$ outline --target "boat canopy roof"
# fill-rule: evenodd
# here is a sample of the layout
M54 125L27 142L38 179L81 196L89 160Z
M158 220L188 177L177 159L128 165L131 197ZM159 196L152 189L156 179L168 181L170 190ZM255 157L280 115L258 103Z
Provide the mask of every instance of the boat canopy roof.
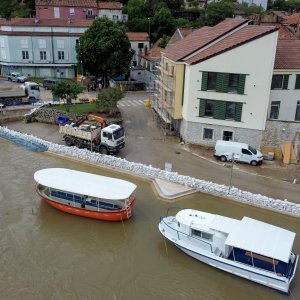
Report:
M295 233L276 226L272 225L259 221L246 217L244 217L231 233L230 232L224 244L231 246L243 249L252 252L279 260L288 263L292 249L293 243L294 243Z
M97 198L111 200L122 200L128 198L135 190L137 186L130 182L124 180L108 177L62 168L50 168L48 169L43 169L36 172L35 171L34 178L37 183L52 188L76 194L84 195Z

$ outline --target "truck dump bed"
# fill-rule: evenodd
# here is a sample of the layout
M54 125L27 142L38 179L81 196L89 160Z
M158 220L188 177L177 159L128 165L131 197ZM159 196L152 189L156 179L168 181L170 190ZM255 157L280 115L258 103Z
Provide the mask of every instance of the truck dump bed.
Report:
M68 135L86 140L93 140L100 134L101 130L101 128L100 127L96 128L84 129L85 130L78 128L80 127L73 127L70 125L66 125L64 126L60 126L59 128L59 132L63 134Z
M25 88L21 87L13 86L0 86L0 98L17 97L22 97L26 96L26 93Z

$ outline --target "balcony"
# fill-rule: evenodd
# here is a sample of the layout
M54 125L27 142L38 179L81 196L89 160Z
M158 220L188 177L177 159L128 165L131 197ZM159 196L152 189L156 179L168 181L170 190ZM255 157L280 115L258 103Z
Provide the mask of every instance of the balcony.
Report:
M87 14L86 17L86 19L92 20L96 18L98 16L94 15L91 15Z

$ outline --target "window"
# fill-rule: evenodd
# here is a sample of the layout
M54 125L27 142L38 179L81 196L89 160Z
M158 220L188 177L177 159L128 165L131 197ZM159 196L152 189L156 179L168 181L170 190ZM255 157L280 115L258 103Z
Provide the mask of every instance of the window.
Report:
M289 76L290 75L273 75L272 80L271 89L286 89L288 88Z
M214 130L209 128L204 128L203 131L203 139L206 140L212 140L213 138L213 134Z
M209 72L203 71L202 73L202 77L201 90L203 91L212 90L217 92L224 93L232 92L240 94L244 94L245 85L246 81L246 75L244 74L240 74L213 72Z
M278 119L279 115L280 103L280 101L272 101L271 104L270 115L270 119Z
M116 20L114 21L118 20L118 16L117 15L113 15L113 20Z
M213 117L214 107L214 101L210 100L208 100L206 101L205 112L205 116L208 117Z
M93 10L92 9L88 9L87 12L88 17L89 16L93 16Z
M58 60L64 60L65 58L64 51L58 51Z
M232 102L228 102L227 104L226 102L226 114L225 119L234 119L236 114L236 103Z
M64 40L57 40L57 48L60 49L64 49Z
M295 89L300 89L300 74L297 74L296 76Z
M23 48L27 49L28 47L28 40L22 40L20 41L21 47L21 48L25 49Z
M236 121L241 122L242 117L242 113L243 103L239 102L233 102L218 100L204 99L200 99L199 113L199 117L208 117L216 119L225 120Z
M76 15L75 14L75 9L74 8L70 8L70 16Z
M5 43L4 39L0 39L0 48L4 48L5 47Z
M233 139L233 132L231 131L223 131L223 140L228 141L232 141Z
M193 229L192 230L192 235L199 237L203 239L205 239L211 241L212 241L212 239L213 235L205 232L200 231Z
M295 121L300 121L300 101L297 101L297 105L295 117Z
M6 59L7 58L5 49L1 49L1 57L2 59Z
M231 92L237 92L238 90L239 74L229 74L228 83L228 91Z
M138 47L139 49L143 49L144 47L144 43L138 43Z
M242 152L241 150L242 154L249 155L251 156L253 154L247 149L242 148Z
M42 39L40 39L38 40L39 48L46 48L46 40Z
M22 59L24 60L28 60L29 59L29 55L28 51L22 51Z
M207 86L207 90L216 90L217 80L217 73L213 72L208 72Z
M40 51L40 60L46 60L47 59L46 55L46 51Z

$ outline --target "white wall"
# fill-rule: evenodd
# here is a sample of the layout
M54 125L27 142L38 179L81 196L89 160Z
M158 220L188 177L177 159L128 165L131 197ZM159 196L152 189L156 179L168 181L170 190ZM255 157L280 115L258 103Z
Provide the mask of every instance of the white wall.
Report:
M185 78L185 87L183 111L183 118L188 122L208 123L214 125L222 125L261 130L264 130L269 102L271 82L272 77L277 38L277 32L275 32L238 47L200 63L187 66ZM247 74L246 79L244 95L229 93L219 93L211 91L201 91L202 71L223 72L230 73ZM198 98L239 102L243 102L242 118L242 122L238 122L208 118L199 118L199 106L200 102Z

